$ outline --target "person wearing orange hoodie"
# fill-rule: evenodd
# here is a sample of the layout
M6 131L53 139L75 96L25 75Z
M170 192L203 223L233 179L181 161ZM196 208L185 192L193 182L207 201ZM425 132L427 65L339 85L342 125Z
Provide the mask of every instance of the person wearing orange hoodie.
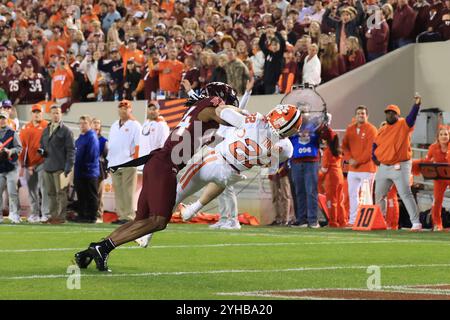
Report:
M44 159L38 151L40 147L40 142L44 129L48 126L48 122L42 119L42 107L38 104L34 104L31 108L32 117L30 122L27 123L22 129L19 134L23 149L19 156L19 160L21 167L18 175L21 177L25 176L27 182L27 186L30 202L31 212L28 218L29 223L45 222L48 220L49 212L49 201L47 192L44 191L43 183L44 175L43 165ZM42 196L41 203L40 202L39 191Z
M368 121L369 114L367 107L361 105L356 108L355 113L355 121L347 127L342 145L342 149L349 163L347 177L350 213L349 218L349 226L354 225L356 218L360 191L363 181L367 179L369 181L371 192L373 187L373 182L375 177L376 167L372 160L371 148L377 135L377 128Z
M329 227L333 228L344 227L347 225L346 216L343 204L343 196L344 178L342 168L342 152L339 143L339 137L333 132L331 141L328 143L328 147L324 150L321 167L321 170L324 174L324 181L326 198L329 217Z
M438 132L438 136L436 142L429 147L425 162L442 163L448 163L450 159L450 151L449 147L450 135L450 128L446 126L440 126ZM443 200L445 191L450 184L450 180L434 180L434 199L432 209L431 208L433 227L433 231L442 231L443 229L441 214Z

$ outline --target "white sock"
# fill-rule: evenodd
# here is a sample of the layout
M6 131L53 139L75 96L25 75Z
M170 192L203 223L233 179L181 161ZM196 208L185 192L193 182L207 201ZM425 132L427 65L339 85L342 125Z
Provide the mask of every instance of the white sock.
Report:
M197 201L193 203L186 207L186 209L183 214L183 219L186 220L190 220L203 206L198 199Z
M189 204L188 210L191 210L194 216L201 208L202 210L203 206L198 199L197 201L193 203L190 206Z

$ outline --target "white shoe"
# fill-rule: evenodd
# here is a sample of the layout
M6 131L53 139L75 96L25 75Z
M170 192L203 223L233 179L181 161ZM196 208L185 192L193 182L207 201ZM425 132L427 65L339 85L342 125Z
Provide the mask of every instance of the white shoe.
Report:
M226 220L221 220L223 219L220 220L214 224L210 225L209 224L209 228L214 229L219 229L228 221Z
M10 214L8 217L11 222L11 223L16 224L20 223L21 222L20 220L20 216L16 214Z
M305 224L298 225L297 227L302 228L307 228L308 226L309 225L305 223Z
M153 235L153 233L151 233L146 235L145 235L142 237L135 240L135 241L139 246L143 248L147 248L148 245Z
M421 231L422 229L422 224L420 223L414 223L411 228L410 231Z
M317 223L313 225L308 225L309 228L314 229L319 229L320 227L321 226Z
M231 230L240 230L241 228L241 226L238 220L236 219L228 219L223 225L219 227L220 229Z
M27 220L30 223L39 223L40 221L40 219L38 215L30 215Z
M180 203L179 207L177 208L180 212L183 221L188 221L192 219L196 214L196 213L198 213L193 210L191 205L187 206L183 204Z
M40 222L43 223L47 222L49 219L50 218L46 215L42 215L41 219L40 217Z

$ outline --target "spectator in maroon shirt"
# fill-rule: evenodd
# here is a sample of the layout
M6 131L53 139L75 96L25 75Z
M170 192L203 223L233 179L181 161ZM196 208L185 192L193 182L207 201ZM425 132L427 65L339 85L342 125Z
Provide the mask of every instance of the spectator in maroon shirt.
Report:
M443 15L442 20L442 24L439 26L438 31L440 34L442 40L445 41L450 40L450 13L447 13Z
M375 10L375 24L369 28L365 35L366 39L366 43L368 56L368 61L372 61L382 56L387 53L389 41L389 27L386 21L384 14L382 10Z
M400 48L413 42L413 33L415 25L417 14L409 5L407 0L398 0L398 5L394 12L393 24L392 25L391 34L393 41L394 49Z
M336 43L329 41L325 44L323 52L320 57L321 63L321 73L322 83L327 82L345 73L346 69L345 63L343 58L338 52Z
M354 37L348 37L346 41L346 53L344 57L345 58L346 66L346 70L349 71L353 70L364 64L366 62L363 50L361 49L358 38Z
M34 67L31 61L28 61L24 66L24 70L21 75L19 79L20 92L19 97L19 103L26 104L32 104L36 103L45 99L44 82L44 77L39 73L34 73Z
M200 87L200 83L199 79L200 75L200 69L195 66L194 62L194 58L191 56L187 56L184 61L184 63L186 67L186 72L184 78L190 82L192 90L197 91Z
M33 71L36 73L40 72L41 66L40 68L40 64L38 60L35 56L33 52L33 45L30 43L32 42L27 42L23 45L24 55L24 56L22 60L25 66L29 61L32 63L33 67Z
M416 1L418 2L414 3L413 8L417 13L416 23L415 28L415 35L417 35L427 30L427 23L429 19L430 4L425 0L418 0Z
M444 4L439 0L433 2L435 3L430 7L429 11L429 15L426 26L428 32L436 32L442 21L442 17L444 12Z

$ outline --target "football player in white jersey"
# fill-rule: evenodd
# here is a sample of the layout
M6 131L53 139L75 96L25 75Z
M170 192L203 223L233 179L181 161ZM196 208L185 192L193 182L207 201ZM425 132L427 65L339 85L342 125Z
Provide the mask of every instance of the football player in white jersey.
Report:
M186 169L179 179L177 189L177 204L202 188L207 185L199 200L186 207L180 205L179 209L183 220L189 220L203 207L215 198L228 186L232 185L245 178L241 173L255 166L269 166L278 168L279 163L286 161L292 156L293 150L292 144L287 138L299 130L302 120L300 111L294 105L279 105L265 116L258 113L249 115L245 117L241 115L232 120L234 128L230 127L224 134L225 139L213 149L206 150L206 154L200 155L203 157L194 157L186 167Z

